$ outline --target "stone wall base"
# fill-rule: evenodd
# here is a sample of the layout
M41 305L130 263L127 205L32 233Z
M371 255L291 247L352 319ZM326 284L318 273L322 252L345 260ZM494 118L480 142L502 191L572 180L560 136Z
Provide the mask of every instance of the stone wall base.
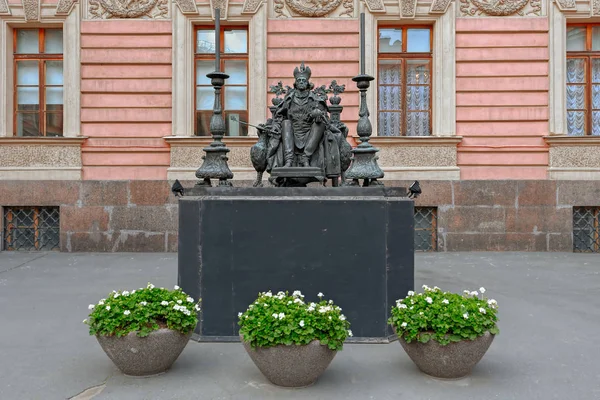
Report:
M416 206L432 206L438 208L438 251L572 251L572 206L600 206L600 181L554 181L548 180L526 181L433 181L421 181L423 193L415 202ZM171 181L63 181L0 181L0 207L13 206L60 206L61 251L70 252L109 252L144 251L177 252L178 218L178 201L170 192ZM412 181L386 181L386 186L409 186ZM236 181L236 186L248 186L250 181ZM194 182L181 182L187 187L193 186Z

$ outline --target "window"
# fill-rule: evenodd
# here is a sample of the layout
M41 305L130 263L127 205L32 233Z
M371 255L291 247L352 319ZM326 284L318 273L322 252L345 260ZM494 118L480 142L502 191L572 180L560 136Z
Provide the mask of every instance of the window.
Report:
M573 212L573 244L574 252L583 252L600 253L600 207L574 207Z
M4 233L3 237L5 250L22 250L26 251L35 250L58 250L60 237L59 232L59 207L6 207L4 214Z
M437 251L437 208L433 207L415 207L414 212L414 247L415 251L422 251L426 252Z
M431 27L410 27L406 28L390 27L380 27L379 31L378 54L378 136L429 136L431 132L431 90L432 42Z
M248 136L247 126L239 123L235 120L248 121L248 30L244 27L222 27L219 33L221 46L220 53L220 70L229 75L221 94L221 103L223 107L223 115L226 125L226 136ZM214 90L209 78L205 75L215 70L215 29L208 27L197 27L196 32L195 71L195 135L210 136L210 119L212 115L214 100Z
M600 135L600 25L575 25L567 27L567 124L568 134L573 136L594 135Z
M16 136L63 136L63 31L59 29L13 29L14 53L14 117L13 124Z

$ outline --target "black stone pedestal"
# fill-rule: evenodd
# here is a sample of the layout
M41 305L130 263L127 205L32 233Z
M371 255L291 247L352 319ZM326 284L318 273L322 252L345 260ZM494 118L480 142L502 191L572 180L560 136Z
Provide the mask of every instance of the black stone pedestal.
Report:
M301 290L307 302L318 301L317 293L322 292L340 306L350 322L356 341L387 341L392 332L387 323L390 307L414 287L413 200L397 196L406 191L389 188L351 188L213 188L195 189L200 196L182 197L179 203L179 230L178 285L195 298L202 298L202 309L194 337L199 340L238 340L237 314L244 311L261 291Z

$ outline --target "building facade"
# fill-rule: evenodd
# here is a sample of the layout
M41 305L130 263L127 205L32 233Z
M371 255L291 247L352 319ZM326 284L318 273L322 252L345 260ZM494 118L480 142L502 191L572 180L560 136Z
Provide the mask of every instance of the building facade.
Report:
M215 94L205 74L215 69L215 35L220 35L220 68L230 75L222 92L230 165L236 185L248 185L255 177L248 150L257 140L256 131L238 122L263 123L270 114L272 84L293 85L293 69L303 61L311 67L314 86L344 85L342 119L350 129L349 142L356 144L359 97L353 78L359 71L359 13L365 12L366 72L376 77L366 95L374 131L371 143L380 149L379 160L387 185L405 185L418 178L425 193L417 200L416 222L425 250L485 250L598 251L600 246L600 2L593 0L509 0L501 3L484 0L217 0L196 2L192 0L0 0L0 206L2 210L2 245L5 250L25 248L71 251L175 251L177 246L177 202L168 189L175 178L192 185L206 145L211 142L208 127ZM221 9L221 28L215 32L214 8Z

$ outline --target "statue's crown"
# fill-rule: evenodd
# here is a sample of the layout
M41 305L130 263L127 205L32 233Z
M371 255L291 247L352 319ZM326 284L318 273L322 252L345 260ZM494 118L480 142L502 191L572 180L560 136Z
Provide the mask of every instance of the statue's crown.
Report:
M310 67L305 67L304 62L302 62L299 68L297 67L295 68L294 73L294 78L297 79L301 77L303 77L308 80L310 79L311 75L311 71Z

